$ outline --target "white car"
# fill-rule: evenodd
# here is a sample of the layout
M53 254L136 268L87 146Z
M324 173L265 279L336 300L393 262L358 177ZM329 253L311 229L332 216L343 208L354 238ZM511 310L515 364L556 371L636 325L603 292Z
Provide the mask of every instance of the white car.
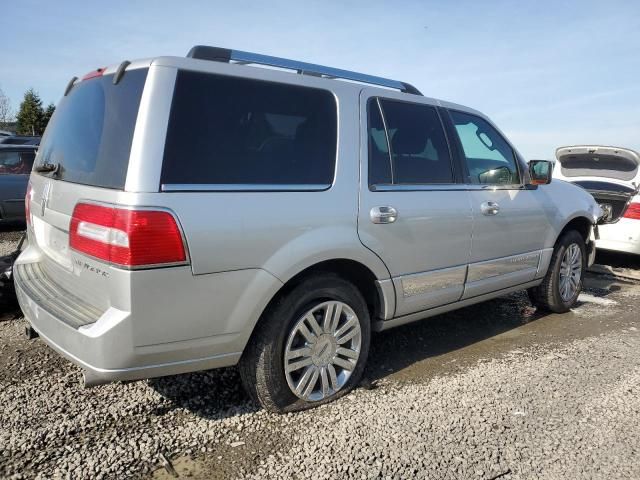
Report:
M635 254L640 254L640 155L635 151L629 149L605 146L586 145L561 147L556 150L557 163L554 169L554 177L582 186L592 194L605 213L604 224L599 226L599 238L596 242L597 248Z

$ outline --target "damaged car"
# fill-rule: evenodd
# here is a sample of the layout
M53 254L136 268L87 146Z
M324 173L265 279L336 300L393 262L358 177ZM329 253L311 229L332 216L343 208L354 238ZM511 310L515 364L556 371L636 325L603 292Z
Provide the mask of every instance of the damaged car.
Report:
M599 230L599 238L596 243L596 248L640 255L640 155L635 151L630 149L606 146L585 145L561 147L556 150L557 165L554 171L554 176L580 186L592 194L601 207L604 213Z
M553 181L550 161L526 161L487 116L469 107L429 98L408 83L294 60L208 46L196 46L184 57L159 57L114 65L70 80L46 130L35 161L26 197L28 244L14 264L15 291L26 320L45 343L82 368L86 387L237 365L249 397L270 411L289 413L338 399L359 384L364 372L372 331L381 331L525 289L537 307L557 313L567 312L579 299L586 268L594 261L594 229L601 210L586 190L566 182Z

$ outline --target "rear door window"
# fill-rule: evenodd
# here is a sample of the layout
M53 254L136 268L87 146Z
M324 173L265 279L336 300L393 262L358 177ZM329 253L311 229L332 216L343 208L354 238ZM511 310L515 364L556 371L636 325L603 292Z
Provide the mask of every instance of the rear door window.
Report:
M70 182L115 189L124 189L131 146L141 97L148 69L135 69L126 72L118 84L113 85L113 75L102 76L83 81L75 85L67 96L63 97L52 116L41 143L36 161L37 164L50 163L60 165L59 173L56 178Z
M469 175L469 182L475 184L508 185L520 184L520 178L514 151L495 128L485 120L477 116L457 111L451 110L450 114L462 147Z
M166 141L162 174L162 185L208 185L213 189L231 186L235 189L262 187L298 186L303 189L327 189L333 181L336 157L337 127L337 112L335 99L329 91L250 79L187 71L179 71L177 77Z
M34 154L30 152L8 151L0 152L0 175L19 174L29 174L33 163L33 158Z
M383 99L372 99L368 104L369 126L369 185L398 184L445 184L454 183L451 157L445 133L436 108L431 106Z

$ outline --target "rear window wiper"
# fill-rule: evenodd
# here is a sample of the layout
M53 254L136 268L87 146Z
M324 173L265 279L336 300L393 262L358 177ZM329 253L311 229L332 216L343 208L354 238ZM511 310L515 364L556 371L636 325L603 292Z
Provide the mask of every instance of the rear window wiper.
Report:
M59 163L42 163L44 164L37 165L34 170L39 173L56 173L58 172L60 167Z

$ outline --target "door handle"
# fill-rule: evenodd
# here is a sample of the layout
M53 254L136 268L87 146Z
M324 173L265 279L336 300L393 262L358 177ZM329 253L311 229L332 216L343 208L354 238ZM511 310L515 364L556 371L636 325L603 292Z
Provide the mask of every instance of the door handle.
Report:
M489 216L496 215L500 212L500 207L498 203L492 201L488 201L481 204L481 210L483 214L484 215Z
M387 224L394 223L397 218L397 210L390 206L380 206L378 207L373 207L370 211L370 215L371 221L375 224Z

